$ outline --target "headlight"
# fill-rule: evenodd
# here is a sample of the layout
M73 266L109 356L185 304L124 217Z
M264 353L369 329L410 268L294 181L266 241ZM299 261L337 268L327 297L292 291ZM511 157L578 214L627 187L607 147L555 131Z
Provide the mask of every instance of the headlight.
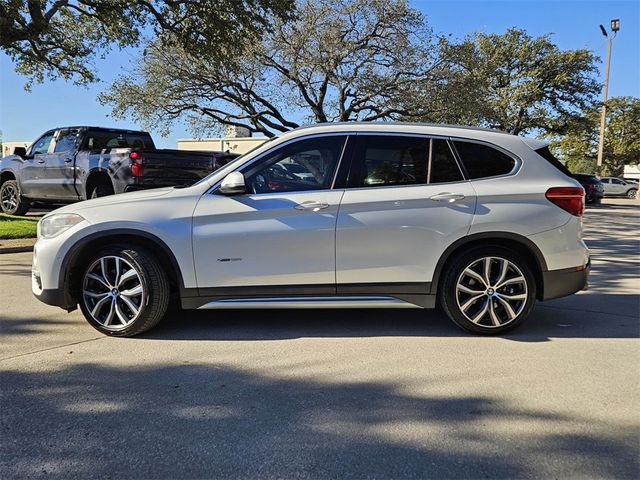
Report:
M62 233L77 224L85 220L84 218L79 215L70 213L62 213L60 214L55 214L45 217L38 222L37 231L38 238L46 238L44 239L52 238Z

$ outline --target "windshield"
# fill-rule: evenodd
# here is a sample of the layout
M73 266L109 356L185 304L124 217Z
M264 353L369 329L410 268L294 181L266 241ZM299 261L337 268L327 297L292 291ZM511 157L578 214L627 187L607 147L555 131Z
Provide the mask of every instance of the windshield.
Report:
M275 136L268 139L264 142L254 147L248 151L242 154L229 163L225 165L220 169L216 170L205 177L204 177L194 184L193 186L199 185L203 183L208 181L212 176L217 174L224 170L231 172L237 168L237 166L241 165L246 157L258 149L272 142L279 137Z

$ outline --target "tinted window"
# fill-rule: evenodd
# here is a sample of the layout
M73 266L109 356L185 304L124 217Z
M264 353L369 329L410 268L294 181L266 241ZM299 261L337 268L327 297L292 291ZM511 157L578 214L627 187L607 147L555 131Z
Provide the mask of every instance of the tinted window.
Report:
M150 149L155 148L150 135L142 133L130 133L119 131L105 131L89 130L83 144L83 149L88 150L95 150L100 151L105 149L120 148L129 148Z
M624 182L616 178L612 178L611 181L611 183L621 185L625 184L624 183Z
M509 156L496 149L486 145L471 142L455 141L454 144L469 178L474 179L507 174L515 167L515 160Z
M78 130L64 130L59 133L56 143L54 152L66 152L74 150L76 147L79 136L77 135L79 134Z
M250 192L257 193L288 192L325 189L330 189L346 138L345 136L327 136L298 141L280 148L259 160L258 165L252 166L245 173L245 182Z
M442 183L459 181L463 180L462 175L448 143L444 140L438 140L434 139L432 148L431 165L429 169L429 183Z
M534 151L550 163L556 168L566 175L572 176L572 174L565 165L560 162L550 151L548 147L543 147Z
M409 185L437 183L459 181L463 179L455 159L447 142L442 140L419 137L385 136L371 136L360 136L354 154L354 163L349 178L349 187L358 187Z
M32 145L30 155L42 154L47 153L50 145L54 136L54 132L49 132L40 138Z

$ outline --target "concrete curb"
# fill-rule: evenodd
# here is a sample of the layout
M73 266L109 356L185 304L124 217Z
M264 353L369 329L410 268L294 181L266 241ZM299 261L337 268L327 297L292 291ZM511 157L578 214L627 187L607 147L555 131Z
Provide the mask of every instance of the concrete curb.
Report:
M33 250L33 247L37 239L33 238L31 239L14 239L0 240L0 254L18 253L25 252L29 252Z

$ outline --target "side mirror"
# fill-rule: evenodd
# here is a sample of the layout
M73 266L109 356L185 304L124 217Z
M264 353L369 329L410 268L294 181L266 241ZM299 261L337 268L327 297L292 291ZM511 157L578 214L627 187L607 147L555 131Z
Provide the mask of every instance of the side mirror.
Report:
M19 146L13 148L13 154L18 156L25 157L26 155L26 148L24 147L19 147Z
M223 180L218 190L218 192L225 195L229 195L245 193L246 191L245 179L242 173L236 171L228 174Z

